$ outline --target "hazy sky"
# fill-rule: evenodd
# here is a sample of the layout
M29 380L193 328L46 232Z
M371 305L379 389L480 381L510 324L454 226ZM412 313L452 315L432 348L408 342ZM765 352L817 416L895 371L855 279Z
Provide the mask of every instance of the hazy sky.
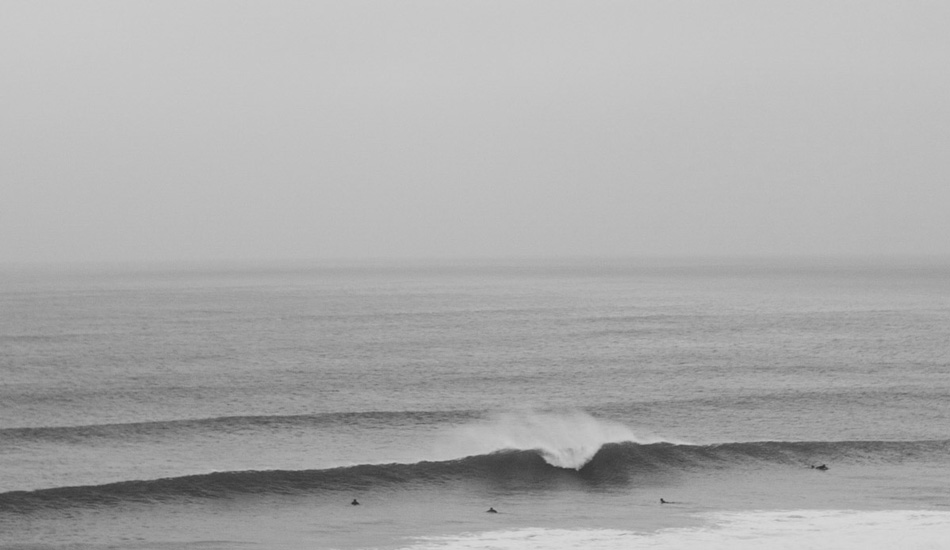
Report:
M41 261L208 260L408 257L879 254L950 254L950 1L838 1L372 1L71 1L1 0L0 22L0 263Z

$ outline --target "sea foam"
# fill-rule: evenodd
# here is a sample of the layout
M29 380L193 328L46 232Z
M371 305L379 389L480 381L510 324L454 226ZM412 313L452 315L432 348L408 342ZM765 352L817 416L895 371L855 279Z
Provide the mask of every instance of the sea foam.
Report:
M950 537L950 512L924 511L898 511L799 510L795 511L741 512L726 512L703 516L709 521L702 527L677 528L648 532L620 530L575 530L532 528L487 532L450 537L424 537L404 550L471 550L485 548L501 550L616 550L666 548L716 550L808 549L817 550L889 550L895 548L910 550L927 550L945 548Z

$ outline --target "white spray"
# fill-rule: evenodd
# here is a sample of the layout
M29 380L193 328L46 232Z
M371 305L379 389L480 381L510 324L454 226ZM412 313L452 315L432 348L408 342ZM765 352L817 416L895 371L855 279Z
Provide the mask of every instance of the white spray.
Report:
M443 453L458 456L467 456L488 453L501 450L537 450L548 463L554 466L578 470L590 461L603 444L621 442L654 443L662 439L639 437L627 427L619 423L595 418L583 412L556 413L539 413L527 411L500 414L486 421L458 428L448 435Z

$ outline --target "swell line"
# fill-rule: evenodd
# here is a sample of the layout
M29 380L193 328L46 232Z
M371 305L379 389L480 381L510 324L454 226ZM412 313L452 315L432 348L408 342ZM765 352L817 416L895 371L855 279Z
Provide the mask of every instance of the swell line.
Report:
M97 507L137 502L156 503L172 500L223 499L256 494L294 494L330 492L350 493L374 489L462 483L478 483L512 490L539 491L581 487L607 490L625 486L635 481L660 482L670 474L710 469L747 468L751 466L800 468L816 462L842 463L899 462L914 460L945 460L950 450L950 440L929 441L745 442L704 445L613 443L604 445L587 464L577 470L551 466L540 450L517 451L509 450L446 461L374 465L368 464L319 470L286 470L218 472L152 480L133 480L94 486L67 487L0 493L0 513L26 513L37 510L71 507Z
M33 441L78 443L86 439L105 439L135 437L149 437L190 432L219 431L232 431L251 428L269 429L278 428L341 426L389 426L407 424L435 424L449 422L464 422L479 418L481 413L469 410L450 411L385 411L343 412L297 415L228 416L194 419L180 419L145 422L98 424L66 426L21 427L0 429L0 440L20 443Z

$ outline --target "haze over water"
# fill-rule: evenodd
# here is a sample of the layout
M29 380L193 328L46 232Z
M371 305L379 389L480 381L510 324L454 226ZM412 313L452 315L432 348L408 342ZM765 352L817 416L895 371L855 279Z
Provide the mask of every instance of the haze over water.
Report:
M0 549L462 548L943 548L950 539L948 512L950 205L950 4L937 2L569 1L296 1L30 2L0 2L0 545Z
M11 1L0 6L0 65L4 73L4 101L0 103L0 263L250 261L405 258L497 258L694 256L950 256L949 179L950 7L943 2L835 1L491 1L461 3L424 0L237 3L223 0L143 2L96 0L92 6L59 1L38 3Z

